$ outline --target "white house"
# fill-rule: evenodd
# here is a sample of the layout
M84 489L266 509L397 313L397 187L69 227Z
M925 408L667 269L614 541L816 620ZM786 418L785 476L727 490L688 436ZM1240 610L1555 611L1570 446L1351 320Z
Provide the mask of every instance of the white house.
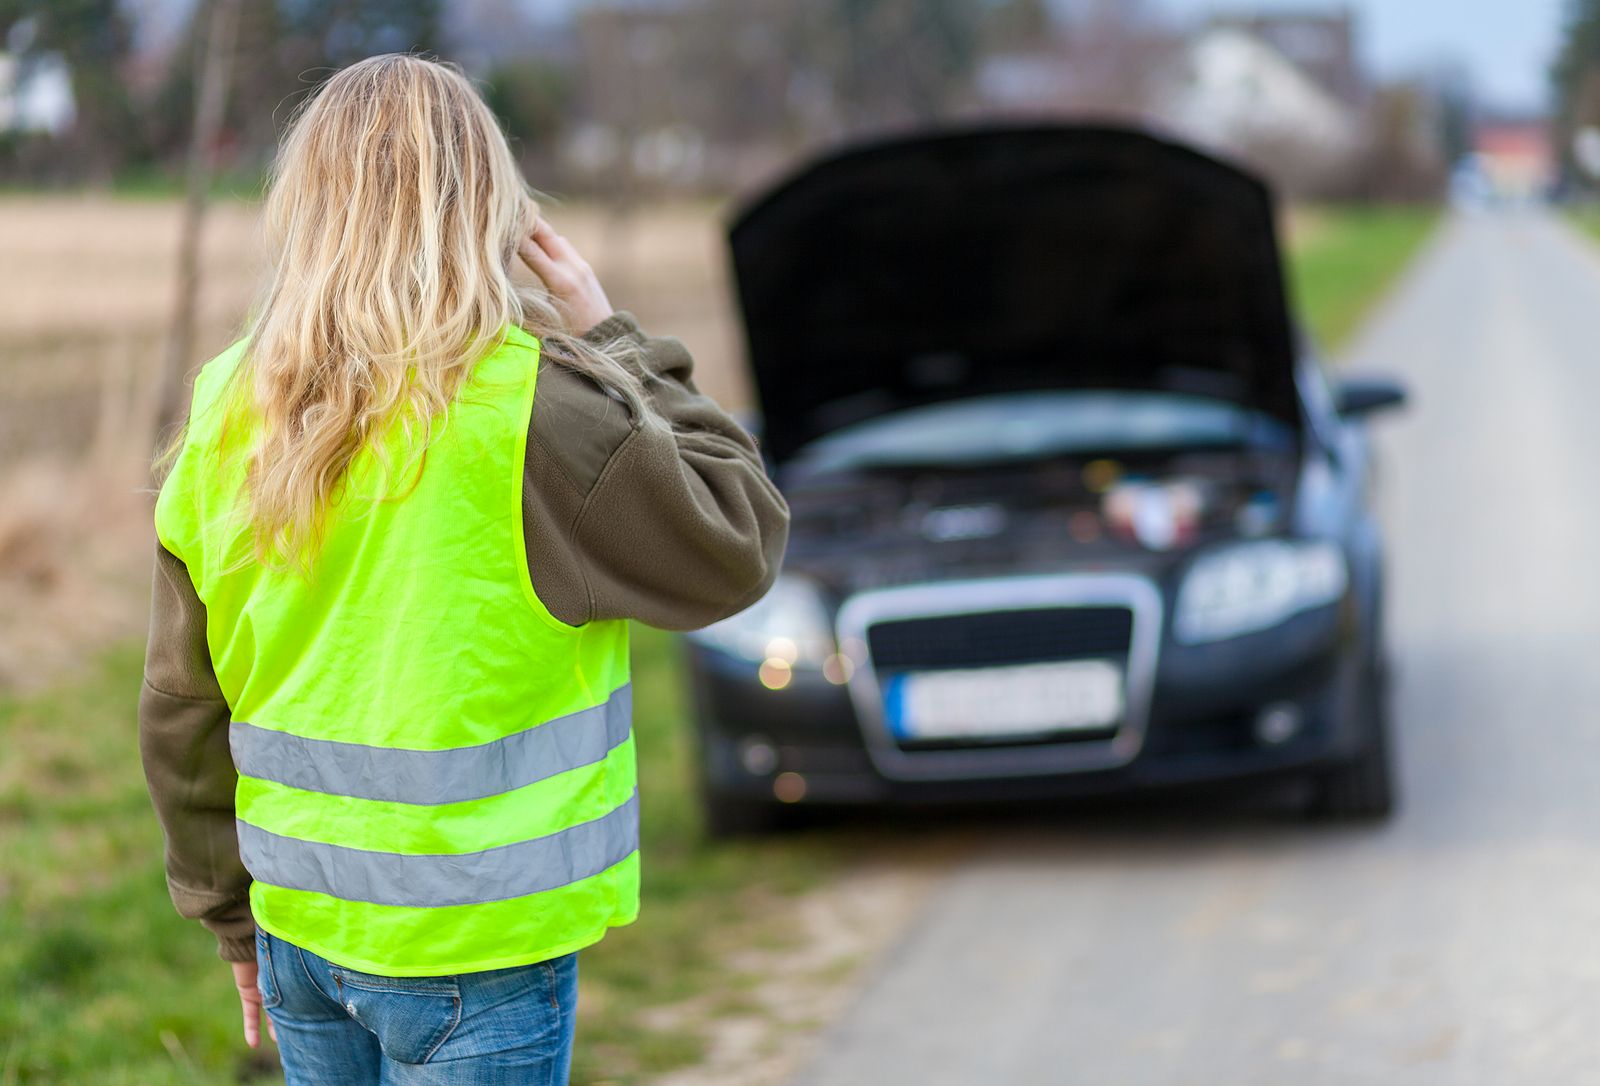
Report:
M1363 112L1262 36L1242 27L1220 24L1205 29L1191 41L1176 72L1159 92L1156 113L1168 124L1200 142L1240 151L1266 147L1302 147L1320 157L1340 158L1358 150L1363 137Z
M55 53L37 54L23 62L14 54L0 51L0 132L22 132L60 134L72 125L76 115L70 72L62 57Z

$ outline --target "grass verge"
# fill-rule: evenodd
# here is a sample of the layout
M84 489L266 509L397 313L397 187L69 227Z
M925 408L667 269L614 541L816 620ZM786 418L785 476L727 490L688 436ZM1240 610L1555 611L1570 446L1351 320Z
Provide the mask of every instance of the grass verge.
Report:
M1600 241L1600 202L1588 201L1570 206L1566 212L1566 219L1592 240Z
M70 684L30 699L0 702L0 933L0 1084L93 1083L103 1086L280 1082L272 1052L251 1053L242 1043L230 976L203 930L173 914L163 885L160 838L139 771L135 711L141 646L129 645L110 653ZM826 877L834 850L815 838L715 845L703 840L691 787L692 746L674 637L637 626L634 632L634 672L647 897L638 924L617 931L583 955L580 1036L574 1082L631 1084L698 1060L707 1038L694 1027L652 1028L644 1012L709 992L733 995L753 981L728 964L729 950L783 939L782 900Z
M1390 289L1433 230L1439 218L1437 208L1409 207L1344 207L1316 209L1316 227L1290 252L1289 275L1292 293L1313 339L1328 351L1342 348L1376 303Z

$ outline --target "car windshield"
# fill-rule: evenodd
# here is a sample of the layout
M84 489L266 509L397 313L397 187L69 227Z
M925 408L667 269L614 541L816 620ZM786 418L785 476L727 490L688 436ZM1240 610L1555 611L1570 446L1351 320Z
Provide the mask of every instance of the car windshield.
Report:
M854 424L814 440L798 453L797 463L813 471L1019 461L1080 454L1102 455L1129 451L1221 447L1292 448L1293 432L1286 424L1263 413L1223 401L1191 395L1155 392L1073 390L996 394L905 409Z

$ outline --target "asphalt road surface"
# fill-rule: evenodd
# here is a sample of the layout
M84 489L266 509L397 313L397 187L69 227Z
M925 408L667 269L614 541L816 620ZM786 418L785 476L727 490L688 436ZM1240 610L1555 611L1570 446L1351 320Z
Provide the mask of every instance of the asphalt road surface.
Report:
M1383 421L1383 509L1390 542L1390 635L1398 670L1395 708L1405 807L1390 824L1372 829L1311 826L1257 811L1115 811L1001 828L936 890L927 909L821 1041L818 1060L797 1079L806 1086L1098 1084L1495 1084L1600 1084L1600 257L1552 217L1530 212L1448 221L1351 351L1350 370L1401 374L1415 395L1408 413Z

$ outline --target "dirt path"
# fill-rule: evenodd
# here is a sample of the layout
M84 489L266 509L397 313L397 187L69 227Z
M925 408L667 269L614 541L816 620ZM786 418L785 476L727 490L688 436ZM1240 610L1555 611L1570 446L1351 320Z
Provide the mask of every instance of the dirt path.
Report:
M955 831L912 838L900 834L872 841L838 875L783 905L791 932L780 946L744 946L728 962L730 974L759 977L758 983L740 995L741 1011L730 1014L716 1008L728 993L707 992L691 1001L654 1012L652 1025L670 1029L676 1022L701 1021L711 1036L710 1050L702 1063L654 1080L658 1086L779 1086L814 1056L826 1025L838 1019L886 951L916 920L934 886L973 849L979 837L969 832Z

